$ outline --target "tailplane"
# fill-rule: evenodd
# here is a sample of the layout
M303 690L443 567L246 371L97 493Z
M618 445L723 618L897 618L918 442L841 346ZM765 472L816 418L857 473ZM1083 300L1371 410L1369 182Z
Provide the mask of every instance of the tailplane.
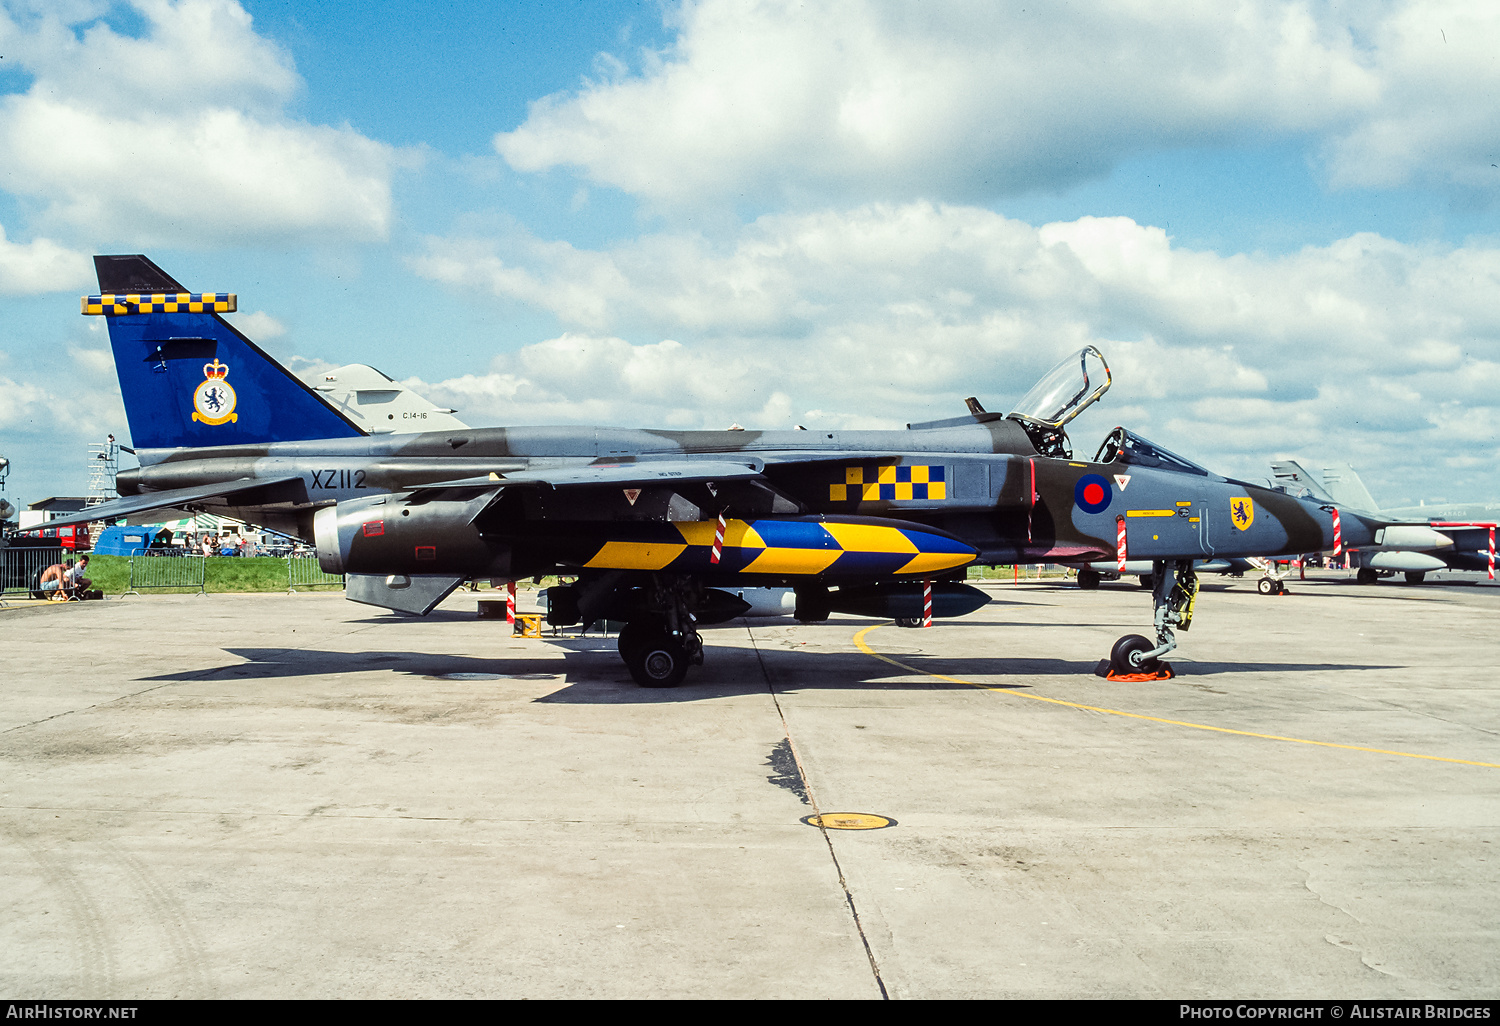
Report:
M235 311L236 299L232 293L191 293L143 255L95 256L101 294L83 299L83 313L105 316L134 447L140 449L214 446L361 436L363 431L227 322L220 314Z

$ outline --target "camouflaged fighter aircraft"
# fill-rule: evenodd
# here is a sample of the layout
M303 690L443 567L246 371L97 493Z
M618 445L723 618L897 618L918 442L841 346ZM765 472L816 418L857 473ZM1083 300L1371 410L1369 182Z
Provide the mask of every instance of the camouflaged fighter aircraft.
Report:
M1151 560L1155 640L1129 634L1115 643L1109 661L1116 672L1168 673L1159 662L1190 623L1198 588L1193 560L1315 551L1333 546L1341 528L1335 507L1219 476L1120 427L1111 432L1092 460L1075 460L1064 427L1110 388L1110 370L1096 348L1083 349L1050 372L1007 414L988 412L973 398L967 416L881 431L664 431L593 427L468 428L402 435L369 435L252 344L220 315L235 310L234 295L190 293L143 256L96 256L101 294L83 299L83 313L106 317L139 468L119 474L120 498L70 520L159 517L161 509L210 509L314 540L324 569L348 574L348 598L423 616L464 580L556 574L576 576L576 583L551 590L550 622L625 621L618 647L634 678L644 686L674 686L703 655L698 627L734 618L744 605L720 587L792 586L799 620L820 622L832 612L913 619L964 615L988 600L963 582L968 564ZM1375 522L1350 513L1341 521L1344 544L1366 544Z

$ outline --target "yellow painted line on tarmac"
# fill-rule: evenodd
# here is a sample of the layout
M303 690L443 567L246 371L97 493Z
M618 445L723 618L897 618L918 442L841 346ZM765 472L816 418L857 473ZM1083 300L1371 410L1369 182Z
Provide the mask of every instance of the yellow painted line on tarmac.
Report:
M1500 769L1500 764L1420 754L1247 731L1151 716L1120 710L1077 703L1011 689L996 687L915 668L874 650L865 640L867 635L886 624L877 624L859 631L853 638L855 644L862 652L879 660L912 673L972 687L979 689L1071 708L1192 729L1323 747L1389 755L1415 759Z

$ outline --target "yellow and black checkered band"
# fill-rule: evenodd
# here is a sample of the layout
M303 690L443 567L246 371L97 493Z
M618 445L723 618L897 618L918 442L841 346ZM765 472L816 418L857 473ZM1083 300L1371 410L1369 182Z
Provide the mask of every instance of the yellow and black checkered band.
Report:
M946 499L946 466L940 465L884 466L860 465L844 467L843 479L829 485L829 500L837 502L860 501L929 501Z
M165 294L107 294L82 297L82 311L83 315L104 315L108 316L150 313L224 313L235 312L237 308L237 296L231 293L169 293Z

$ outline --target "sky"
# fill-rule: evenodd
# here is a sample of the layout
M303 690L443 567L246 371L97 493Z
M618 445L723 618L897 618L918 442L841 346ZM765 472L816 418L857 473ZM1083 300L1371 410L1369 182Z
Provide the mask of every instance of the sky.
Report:
M0 0L0 453L13 461L5 497L15 504L86 490L89 442L129 437L102 318L79 316L78 296L97 291L90 255L143 252L192 290L238 293L237 326L302 375L351 362L370 363L478 426L564 423L662 427L871 428L960 415L966 395L1006 410L1052 365L1086 344L1101 348L1113 369L1113 390L1070 429L1084 457L1119 423L1225 475L1261 481L1274 457L1353 464L1383 505L1496 499L1500 428L1500 5L1467 0L1200 3L1181 0L542 2L296 2L292 0Z

